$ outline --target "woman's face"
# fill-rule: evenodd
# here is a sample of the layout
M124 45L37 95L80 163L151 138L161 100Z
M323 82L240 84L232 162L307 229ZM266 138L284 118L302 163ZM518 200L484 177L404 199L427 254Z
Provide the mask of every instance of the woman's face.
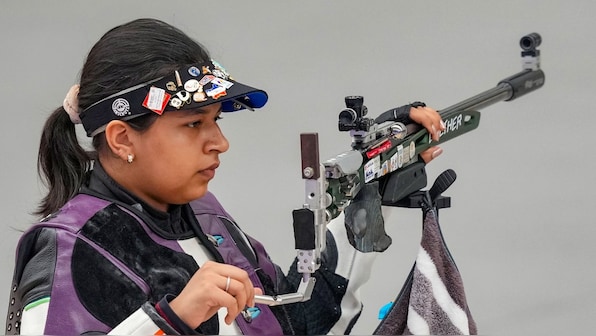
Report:
M134 193L156 208L166 211L168 204L183 204L203 196L207 191L207 185L214 176L219 163L219 155L229 149L229 143L222 133L217 123L221 112L221 104L214 104L195 110L173 111L167 112L157 118L153 125L144 132L135 134L134 151L134 176L135 184L126 186Z

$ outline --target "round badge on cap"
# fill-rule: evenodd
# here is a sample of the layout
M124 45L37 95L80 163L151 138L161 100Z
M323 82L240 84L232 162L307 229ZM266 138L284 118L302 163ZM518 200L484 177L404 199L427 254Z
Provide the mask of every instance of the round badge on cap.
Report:
M201 75L201 72L197 67L193 66L188 69L188 73L192 76L196 76L194 77Z
M112 109L114 113L118 116L122 117L128 114L130 109L130 105L128 101L127 100L122 98L117 98L112 104Z
M186 81L184 85L184 89L189 92L193 92L197 91L200 86L199 81L195 79L191 79L187 81Z

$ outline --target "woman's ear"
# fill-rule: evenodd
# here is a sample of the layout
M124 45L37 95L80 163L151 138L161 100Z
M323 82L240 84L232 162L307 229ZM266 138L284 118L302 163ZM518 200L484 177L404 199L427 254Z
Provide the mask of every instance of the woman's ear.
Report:
M127 161L128 157L135 154L134 149L134 131L126 122L119 120L114 120L109 122L105 130L105 135L107 144L113 154L122 160Z

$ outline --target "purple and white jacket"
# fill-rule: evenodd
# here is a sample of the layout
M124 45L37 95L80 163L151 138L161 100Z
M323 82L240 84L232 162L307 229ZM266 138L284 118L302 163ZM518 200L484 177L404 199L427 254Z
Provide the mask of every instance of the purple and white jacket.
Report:
M134 334L138 335L192 333L217 334L348 334L363 309L358 289L368 280L375 253L360 253L349 244L342 216L329 223L327 237L328 243L322 266L315 275L317 280L311 301L274 307L258 304L249 318L239 315L231 326L223 323L224 308L196 330L180 329L180 325L158 313L155 307L179 293L197 269L209 259L234 265L247 271L254 285L270 295L294 292L301 277L293 264L286 276L270 259L262 244L242 232L232 218L211 193L182 207L182 212L193 219L193 234L175 236L146 224L150 219L133 206L94 194L80 193L53 215L36 224L24 233L19 242L6 324L6 334Z

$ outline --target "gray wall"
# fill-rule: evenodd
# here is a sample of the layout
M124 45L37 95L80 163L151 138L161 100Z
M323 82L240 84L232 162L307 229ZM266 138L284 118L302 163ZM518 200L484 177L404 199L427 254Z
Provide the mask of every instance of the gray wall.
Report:
M337 116L346 95L363 95L371 115L419 99L439 109L495 86L499 80L521 70L518 41L522 35L536 31L542 35L542 66L547 78L544 88L513 102L499 103L483 110L480 128L444 145L445 153L427 168L431 180L448 167L458 172L458 179L448 193L452 198L452 208L440 211L444 236L462 273L471 310L481 334L564 334L591 331L596 314L596 272L593 267L595 227L591 214L594 208L594 113L593 104L596 45L596 2L590 1L319 1L228 1L219 3L196 1L59 1L1 1L0 6L0 100L3 104L0 140L1 163L0 212L4 215L1 250L0 302L7 302L17 238L33 219L30 215L44 190L35 171L39 133L48 113L60 104L77 77L88 49L108 28L138 17L158 17L176 25L205 44L236 78L268 90L271 99L265 110L227 115L221 124L232 145L211 188L247 232L263 241L278 264L289 265L294 253L292 246L291 211L302 204L304 190L300 176L299 133L318 132L323 160L350 148L350 135L336 131ZM395 243L377 259L371 279L364 292L365 310L353 333L360 334L373 332L378 308L396 296L415 258L421 230L419 210L397 209L387 228Z

